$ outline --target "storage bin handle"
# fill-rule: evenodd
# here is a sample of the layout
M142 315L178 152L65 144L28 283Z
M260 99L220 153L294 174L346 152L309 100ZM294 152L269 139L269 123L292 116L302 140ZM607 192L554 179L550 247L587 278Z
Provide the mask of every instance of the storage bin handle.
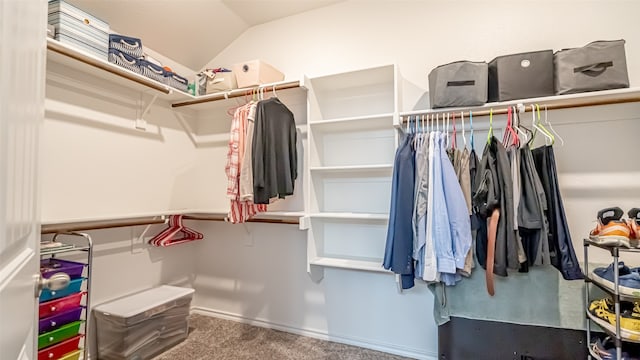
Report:
M448 87L459 86L473 86L475 85L475 81L473 80L466 80L464 81L448 81L447 84Z
M602 62L583 66L574 68L574 73L582 73L589 76L595 77L600 75L605 72L608 67L613 67L613 61L609 61L607 62Z
M162 75L163 73L163 71L161 70L156 70L153 66L149 65L146 67L153 72L159 75Z
M120 52L119 56L123 61L130 65L134 65L136 62L136 60L134 59L131 61L127 60L127 59L122 52L121 54Z
M180 83L185 84L187 83L186 79L182 79L176 76L172 75L172 77L174 80L179 82Z
M120 39L121 44L127 47L134 49L138 48L140 46L138 41L137 43L137 41L132 44L127 43L125 40L126 39Z

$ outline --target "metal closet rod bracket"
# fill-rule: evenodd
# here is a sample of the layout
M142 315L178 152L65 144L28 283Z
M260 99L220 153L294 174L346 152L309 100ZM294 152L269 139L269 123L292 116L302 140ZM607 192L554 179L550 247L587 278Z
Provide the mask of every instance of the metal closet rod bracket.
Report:
M138 105L139 109L138 108L137 116L135 122L135 128L142 131L146 131L146 126L147 124L144 118L150 110L152 105L154 104L158 97L158 94L153 94L151 99L145 106L144 101L144 95L145 94L141 93L140 98Z

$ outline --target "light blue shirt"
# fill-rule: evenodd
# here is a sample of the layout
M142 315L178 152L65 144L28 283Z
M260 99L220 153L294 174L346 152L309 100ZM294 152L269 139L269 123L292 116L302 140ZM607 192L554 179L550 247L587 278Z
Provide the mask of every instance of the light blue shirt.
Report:
M452 163L448 157L444 148L441 151L442 181L443 185L445 204L447 211L450 236L451 242L450 247L452 251L454 263L457 269L464 269L465 259L472 242L470 220L467 204ZM453 285L461 279L460 275L454 276L447 275L443 281L448 285Z

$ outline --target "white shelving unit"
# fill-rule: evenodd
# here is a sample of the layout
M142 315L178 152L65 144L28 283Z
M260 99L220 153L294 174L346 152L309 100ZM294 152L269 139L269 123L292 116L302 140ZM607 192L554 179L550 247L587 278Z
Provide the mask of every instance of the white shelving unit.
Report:
M322 279L325 267L377 272L389 272L382 268L387 225L389 216L389 204L394 153L397 145L394 121L398 115L398 71L395 64L338 74L305 79L305 85L308 89L308 134L309 148L307 153L308 165L308 217L307 269L314 280Z

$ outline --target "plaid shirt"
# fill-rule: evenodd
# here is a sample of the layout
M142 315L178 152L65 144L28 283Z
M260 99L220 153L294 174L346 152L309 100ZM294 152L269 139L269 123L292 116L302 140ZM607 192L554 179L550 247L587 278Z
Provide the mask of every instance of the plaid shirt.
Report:
M238 108L234 113L231 125L230 138L228 146L227 161L225 168L227 179L227 195L231 202L227 220L232 223L241 223L247 221L258 213L267 211L267 206L263 204L257 205L250 201L240 201L240 178L241 160L244 153L246 130L246 126L251 105L248 104Z

